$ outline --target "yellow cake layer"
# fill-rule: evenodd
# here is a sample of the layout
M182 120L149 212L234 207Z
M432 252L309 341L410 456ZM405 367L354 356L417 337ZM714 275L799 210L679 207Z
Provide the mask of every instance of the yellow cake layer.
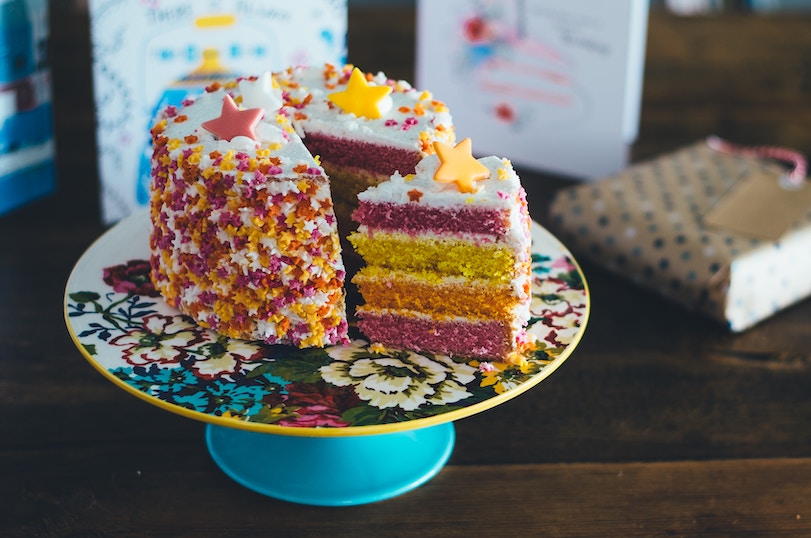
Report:
M399 271L393 271L378 267L364 267L352 280L357 285L368 309L402 309L419 311L428 314L458 316L479 319L506 319L512 317L519 300L510 286L483 280L467 281L444 278L432 273L410 274Z
M478 245L470 241L428 237L414 237L406 234L377 231L371 236L363 232L356 232L350 235L349 240L355 249L364 259L369 266L379 266L391 269L417 273L431 271L450 276L460 276L487 279L502 283L511 282L515 272L515 255L507 246L496 244Z

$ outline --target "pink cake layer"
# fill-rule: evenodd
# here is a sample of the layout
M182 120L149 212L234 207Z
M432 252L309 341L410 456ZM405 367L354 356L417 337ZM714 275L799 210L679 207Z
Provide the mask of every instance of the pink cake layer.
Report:
M416 149L412 151L362 142L343 139L319 133L307 133L304 142L310 152L314 155L320 156L322 162L342 167L363 169L388 177L398 170L402 175L414 173L416 165L422 158L422 154Z
M390 314L376 314L360 311L359 315L358 327L371 341L395 348L403 348L411 350L469 357L495 359L504 357L512 350L510 330L502 321L445 321L407 317Z
M386 203L374 203L362 201L352 216L354 220L371 228L391 230L399 229L414 234L431 231L453 233L481 233L502 236L506 233L508 214L494 209L455 208L451 209L425 206L417 203L402 204Z

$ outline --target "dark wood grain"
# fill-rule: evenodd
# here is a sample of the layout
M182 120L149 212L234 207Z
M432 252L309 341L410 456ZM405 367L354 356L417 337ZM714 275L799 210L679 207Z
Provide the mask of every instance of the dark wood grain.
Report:
M12 503L20 536L335 536L358 537L389 536L563 536L578 537L611 536L807 536L811 531L811 500L807 494L811 476L811 459L738 460L702 462L544 464L449 466L431 482L408 494L386 502L352 507L324 508L294 505L264 497L243 488L220 475L201 447L172 452L154 440L150 447L117 451L116 456L92 462L88 457L73 457L74 471L65 471L48 464L30 474L28 490ZM53 484L54 471L70 485ZM133 458L122 465L122 458Z
M203 425L151 406L117 389L86 364L67 335L62 315L62 293L73 263L100 233L87 11L84 2L51 2L59 192L0 219L0 536L502 536L809 536L811 531L811 303L808 299L743 334L734 335L590 264L583 264L593 297L591 319L580 348L552 377L531 391L496 408L456 423L457 443L449 465L430 483L401 497L370 505L335 510L295 505L260 496L233 483L212 462L203 443ZM633 157L640 160L714 133L743 143L787 145L811 154L811 18L799 16L757 18L740 14L688 19L653 13L650 23L640 136ZM350 62L400 78L413 77L414 11L408 7L352 9L348 47ZM570 180L522 169L533 216L543 223L549 197Z

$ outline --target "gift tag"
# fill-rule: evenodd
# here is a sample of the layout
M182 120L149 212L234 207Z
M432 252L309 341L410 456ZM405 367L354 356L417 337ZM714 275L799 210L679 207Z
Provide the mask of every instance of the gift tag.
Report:
M793 170L787 173L777 166L767 165L752 168L703 216L705 225L724 229L771 241L777 241L797 222L811 211L811 184L805 180L805 161L801 158L801 162L796 162ZM708 141L713 148L725 152L768 157L773 156L774 148L741 148L723 143L717 139ZM780 158L788 159L785 151Z

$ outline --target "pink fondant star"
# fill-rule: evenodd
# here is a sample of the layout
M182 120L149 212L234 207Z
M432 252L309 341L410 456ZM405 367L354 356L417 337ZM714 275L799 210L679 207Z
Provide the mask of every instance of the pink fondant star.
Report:
M257 136L254 130L263 116L265 112L263 108L255 108L244 110L240 110L230 95L226 94L223 100L221 115L217 118L202 123L202 127L221 139L229 141L237 136L245 136L257 141Z

